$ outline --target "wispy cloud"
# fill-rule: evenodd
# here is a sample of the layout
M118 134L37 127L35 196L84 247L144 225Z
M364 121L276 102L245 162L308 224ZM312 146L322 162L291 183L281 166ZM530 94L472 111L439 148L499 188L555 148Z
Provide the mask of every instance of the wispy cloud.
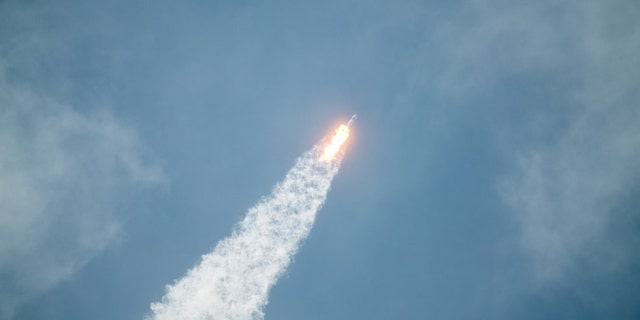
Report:
M640 261L640 255L636 254L639 239L629 230L617 230L612 226L620 216L629 214L625 208L637 193L637 182L640 177L640 78L640 24L636 16L640 7L637 1L602 1L535 2L475 1L464 2L457 11L454 19L437 23L427 35L436 40L423 42L424 48L417 51L417 60L435 51L446 57L446 62L429 73L417 68L414 83L424 82L421 90L430 92L445 105L468 106L486 111L487 116L476 120L485 128L496 133L501 142L508 146L513 167L498 183L502 198L519 226L519 249L531 263L531 276L543 283L562 282L576 265L585 264L595 273L602 275L625 266L631 260ZM504 99L496 102L497 107L482 105L492 102L493 95ZM512 96L523 92L530 95L522 98ZM638 218L637 210L632 215Z
M604 276L625 267L630 259L637 259L637 239L630 230L621 229L615 221L623 218L630 213L623 208L637 193L637 182L640 177L640 78L635 70L640 70L640 23L625 14L638 8L637 4L622 1L612 3L580 2L554 12L557 29L547 32L548 42L558 44L547 48L547 52L568 53L565 57L555 53L551 59L553 64L572 74L578 84L564 94L573 105L556 110L556 114L568 113L566 126L558 129L541 124L554 122L549 114L541 113L532 131L547 138L520 147L517 152L515 169L501 183L503 198L510 205L522 232L521 243L532 264L534 278L544 282L564 280L578 264L596 275ZM526 24L535 22L536 15L522 15L518 19ZM523 50L535 49L523 42ZM632 215L638 217L636 208Z
M633 254L633 250L620 250L619 244L610 243L611 233L618 231L609 229L613 220L623 213L619 208L629 201L640 173L640 164L637 160L640 155L640 117L636 116L625 119L616 119L609 110L589 111L569 127L567 134L551 145L524 151L519 156L518 168L502 185L504 198L511 206L521 226L523 245L531 256L536 277L547 280L556 280L574 267L576 262L587 263L592 267L596 265L609 268L626 257L617 254Z
M0 69L0 302L0 318L10 319L17 307L33 296L49 289L73 273L117 237L120 224L115 213L114 199L120 188L137 183L154 183L163 180L162 171L157 167L146 164L141 153L141 145L134 132L124 127L106 112L83 114L36 93L24 85L20 86L8 82Z

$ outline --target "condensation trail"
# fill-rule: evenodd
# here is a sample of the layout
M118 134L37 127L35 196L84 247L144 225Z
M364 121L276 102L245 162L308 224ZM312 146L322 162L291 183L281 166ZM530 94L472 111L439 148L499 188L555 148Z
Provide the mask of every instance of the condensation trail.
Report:
M303 239L307 236L313 224L316 213L325 200L332 180L339 168L342 157L342 152L327 160L325 148L321 143L300 157L281 183L274 188L272 194L262 199L257 205L250 209L242 222L236 227L231 236L219 242L212 252L203 256L200 264L189 271L186 276L171 285L167 286L167 291L161 302L150 304L153 314L147 319L162 320L189 319L243 320L264 318L262 309L268 301L268 292L288 265Z

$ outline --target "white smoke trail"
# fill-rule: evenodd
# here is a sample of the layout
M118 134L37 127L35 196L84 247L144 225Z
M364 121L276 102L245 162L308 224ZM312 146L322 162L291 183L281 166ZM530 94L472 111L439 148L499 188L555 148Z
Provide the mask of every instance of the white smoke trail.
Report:
M153 314L148 319L161 320L190 319L243 320L264 318L262 310L268 300L268 292L285 269L296 252L300 243L308 234L313 224L316 213L325 200L332 180L339 168L342 154L329 161L321 160L322 147L318 145L298 159L283 181L275 187L271 195L263 199L255 206L249 210L246 216L229 237L219 242L212 252L203 256L200 264L192 269L181 279L172 285L167 286L167 291L161 302L150 304Z

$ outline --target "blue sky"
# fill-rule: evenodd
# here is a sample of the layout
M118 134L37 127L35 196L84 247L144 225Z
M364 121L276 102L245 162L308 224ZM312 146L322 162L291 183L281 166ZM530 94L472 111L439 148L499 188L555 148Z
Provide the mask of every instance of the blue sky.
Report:
M640 100L640 4L636 1L401 1L245 2L171 1L61 1L0 1L0 319L142 319L149 311L149 304L162 298L165 285L180 277L232 230L247 210L272 189L300 155L354 113L359 114L344 161L308 239L281 281L272 289L265 319L633 319L640 317Z

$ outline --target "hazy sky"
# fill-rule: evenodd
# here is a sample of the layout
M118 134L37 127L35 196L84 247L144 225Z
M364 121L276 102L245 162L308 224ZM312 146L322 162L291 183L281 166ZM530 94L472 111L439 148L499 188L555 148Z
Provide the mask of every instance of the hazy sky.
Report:
M354 113L358 115L344 161L308 239L282 279L272 290L264 319L636 319L640 317L640 23L640 2L635 0L527 1L155 1L7 1L0 1L0 319L142 319L171 283L200 261L283 176L299 156Z

